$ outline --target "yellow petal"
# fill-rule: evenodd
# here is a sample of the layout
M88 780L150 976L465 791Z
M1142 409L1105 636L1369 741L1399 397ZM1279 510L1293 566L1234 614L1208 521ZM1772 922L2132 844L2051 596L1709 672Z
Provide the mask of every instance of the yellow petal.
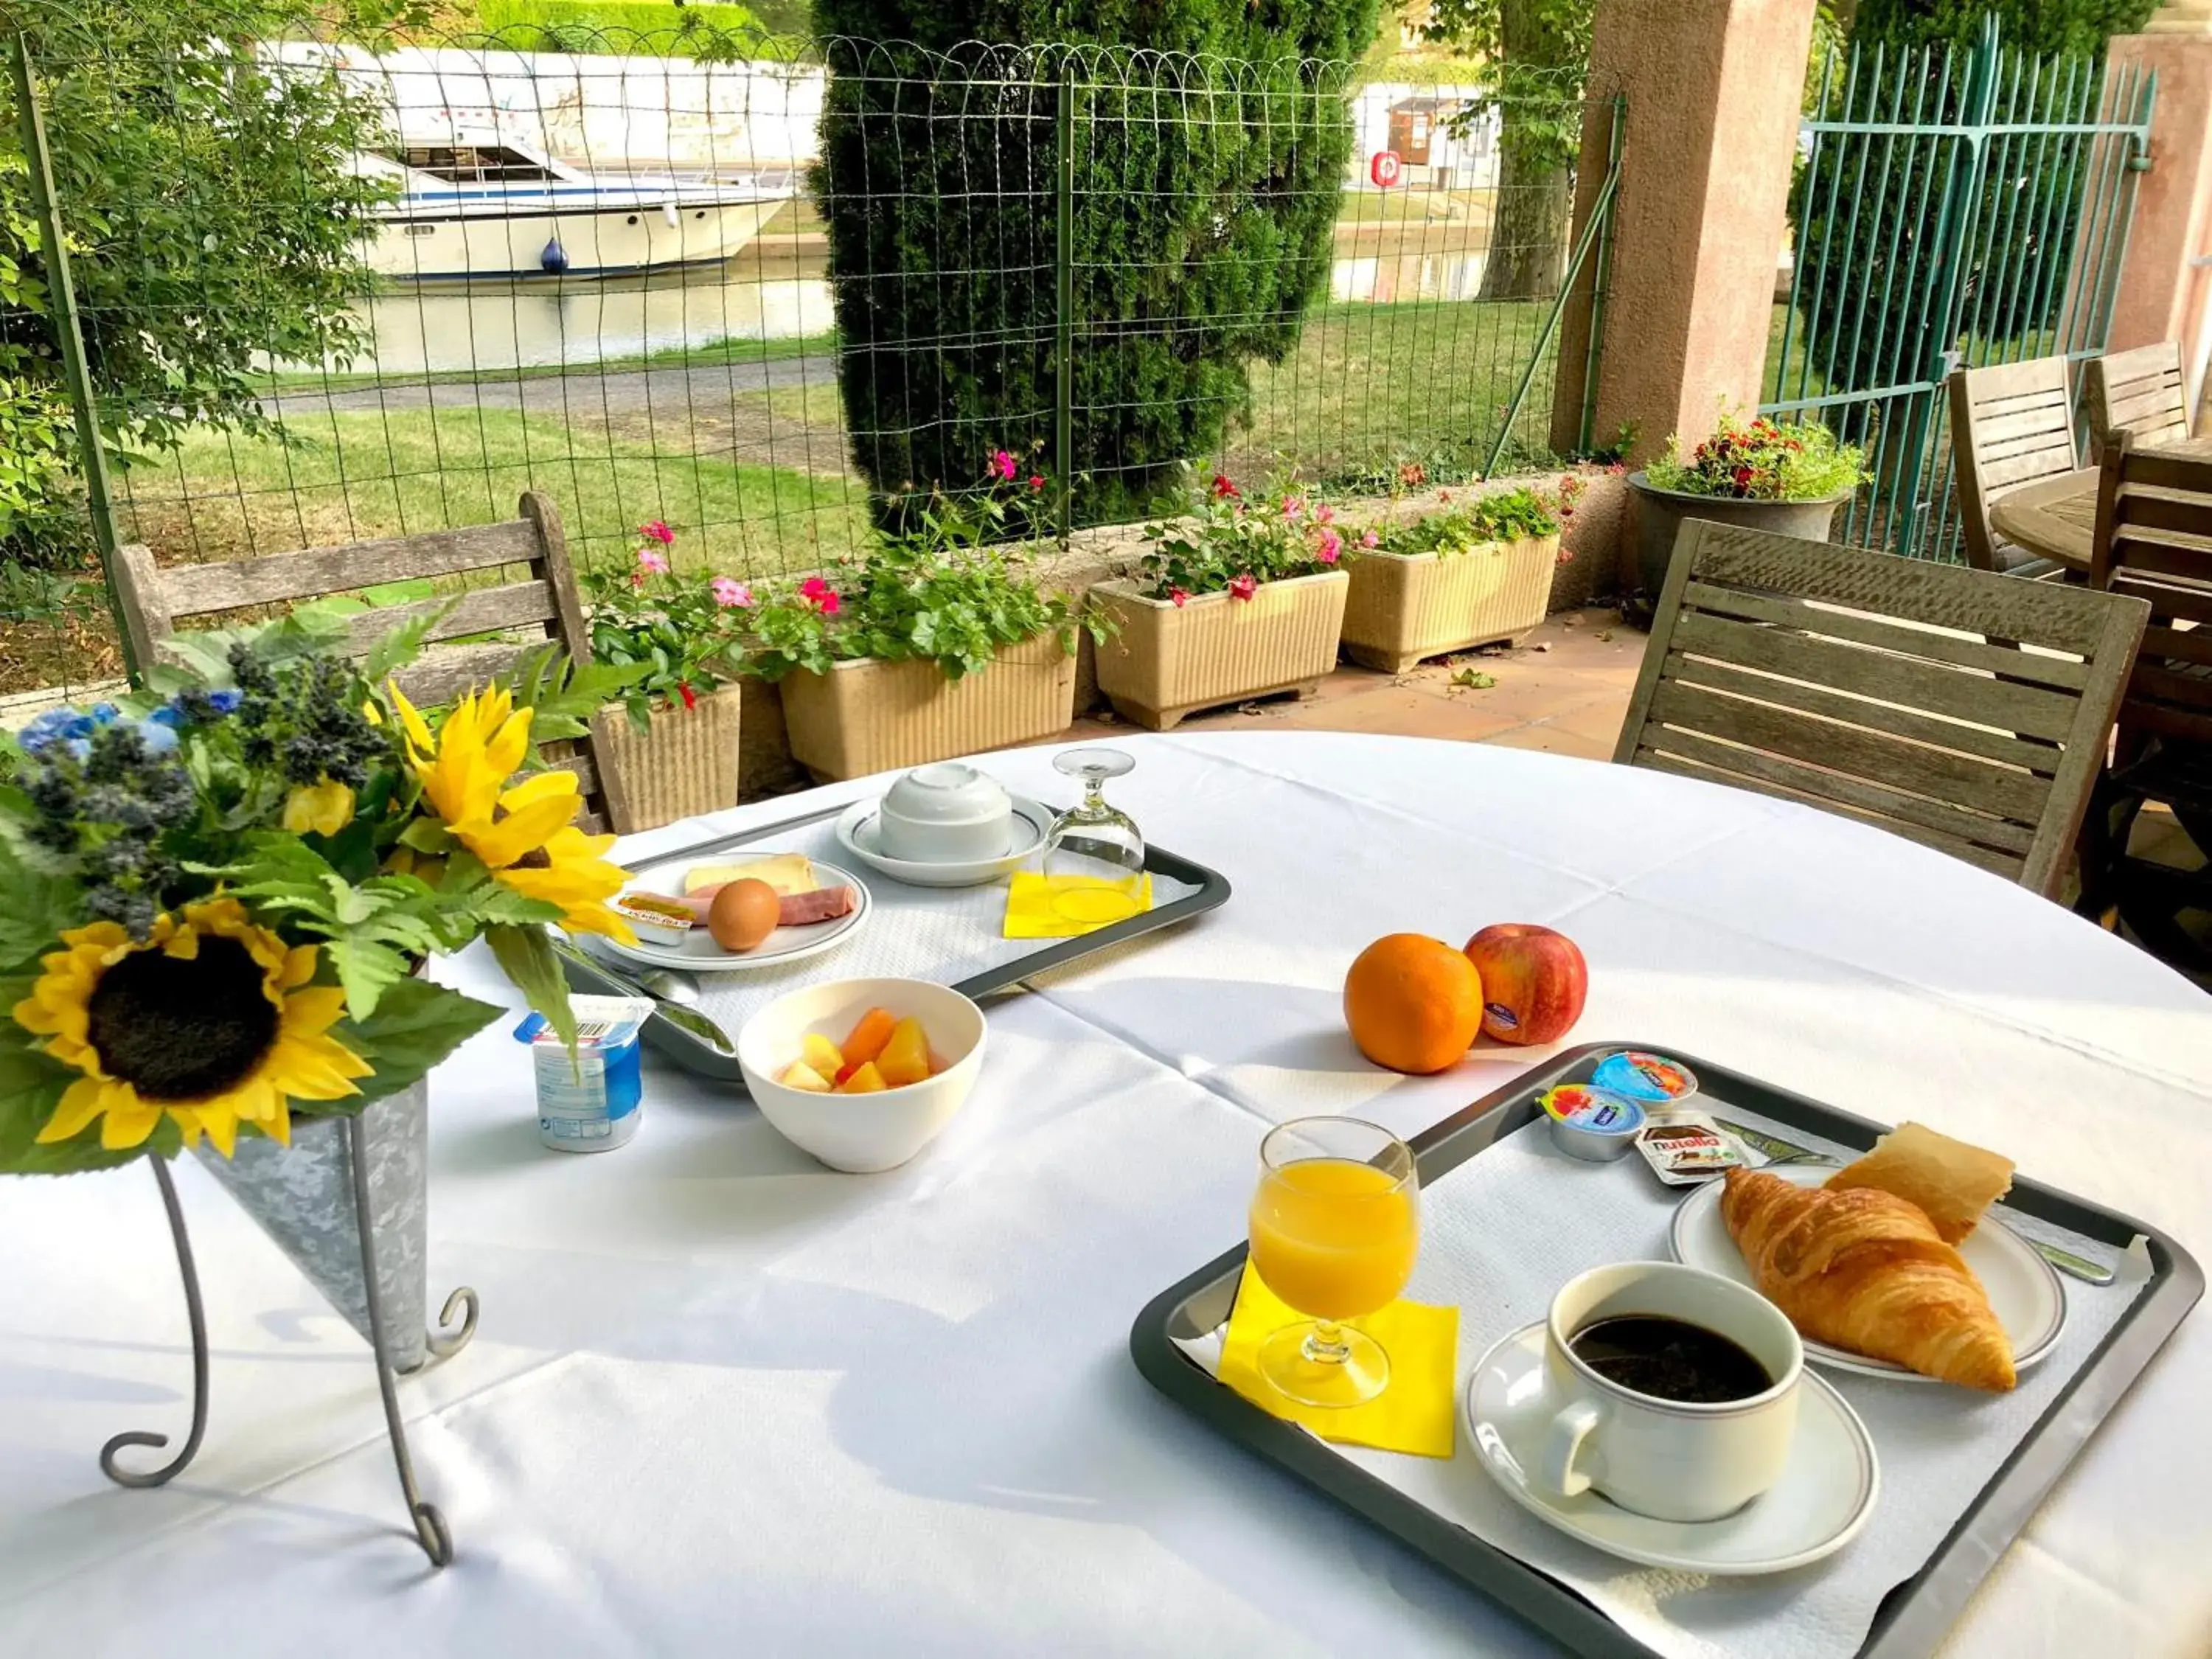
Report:
M34 1139L40 1144L51 1144L75 1138L101 1115L106 1085L98 1080L88 1078L73 1082L64 1094L52 1116Z
M287 991L308 984L313 979L317 969L318 946L308 945L295 947L289 951L278 978L278 989Z
M398 686L396 680L387 679L386 689L399 719L409 745L426 757L435 751L435 741L426 721Z
M103 1115L101 1145L106 1150L125 1150L139 1146L149 1137L165 1113L162 1106L143 1103L127 1085L112 1085Z
M356 802L355 793L349 786L324 777L313 786L295 786L288 794L282 820L284 830L296 835L311 831L326 836L337 835L353 818Z

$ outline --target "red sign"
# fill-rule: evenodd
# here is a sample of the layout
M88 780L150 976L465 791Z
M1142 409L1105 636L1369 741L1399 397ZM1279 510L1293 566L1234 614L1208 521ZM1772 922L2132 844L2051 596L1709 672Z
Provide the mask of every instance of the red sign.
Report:
M1402 165L1399 155L1391 149L1375 153L1370 161L1370 179L1379 188L1387 188L1398 182L1401 176Z

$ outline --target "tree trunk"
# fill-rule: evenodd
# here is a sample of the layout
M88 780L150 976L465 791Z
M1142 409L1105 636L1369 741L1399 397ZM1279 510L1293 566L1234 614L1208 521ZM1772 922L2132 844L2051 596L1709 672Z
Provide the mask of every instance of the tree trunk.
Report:
M1525 301L1553 298L1558 292L1564 276L1566 234L1571 211L1571 180L1567 166L1546 157L1529 157L1510 143L1509 138L1501 144L1499 182L1480 299L1486 301Z

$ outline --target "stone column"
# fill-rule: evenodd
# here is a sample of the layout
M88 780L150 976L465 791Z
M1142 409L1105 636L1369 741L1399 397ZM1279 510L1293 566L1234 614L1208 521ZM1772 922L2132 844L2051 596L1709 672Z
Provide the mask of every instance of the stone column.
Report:
M1616 91L1626 99L1626 126L1591 434L1594 444L1606 445L1626 422L1638 428L1632 465L1660 450L1671 433L1704 436L1723 401L1748 410L1758 400L1786 225L1786 209L1815 0L1600 0L1595 19L1589 83L1593 118L1586 121L1576 212L1577 232L1591 210L1605 172L1609 134L1599 102ZM1552 441L1562 453L1575 447L1582 418L1593 270L1587 268L1563 317Z
M2197 407L2212 348L2212 268L2196 262L2212 257L2212 0L2169 0L2140 35L2114 37L2109 47L2112 70L2132 64L2158 74L2150 142L2151 168L2138 179L2132 225L2116 295L2108 346L2117 351L2172 338L2179 342L2191 407Z

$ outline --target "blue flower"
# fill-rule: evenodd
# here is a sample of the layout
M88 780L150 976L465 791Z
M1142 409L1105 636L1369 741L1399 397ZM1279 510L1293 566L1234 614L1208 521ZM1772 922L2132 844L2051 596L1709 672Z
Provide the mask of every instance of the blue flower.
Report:
M102 702L94 705L90 712L90 718L95 725L103 726L113 724L121 717L121 712L115 704L106 702Z
M137 725L137 732L148 752L154 756L164 756L175 752L179 740L173 726L160 720L157 714L140 720Z
M207 694L208 702L219 715L229 715L240 707L243 698L243 692L236 689L222 689L211 691Z
M173 700L146 716L146 722L173 732L180 729L189 721L189 717L176 701Z
M57 743L66 743L81 756L86 750L81 748L95 728L95 717L75 708L64 707L44 711L25 725L18 737L21 748L27 754L39 754Z

